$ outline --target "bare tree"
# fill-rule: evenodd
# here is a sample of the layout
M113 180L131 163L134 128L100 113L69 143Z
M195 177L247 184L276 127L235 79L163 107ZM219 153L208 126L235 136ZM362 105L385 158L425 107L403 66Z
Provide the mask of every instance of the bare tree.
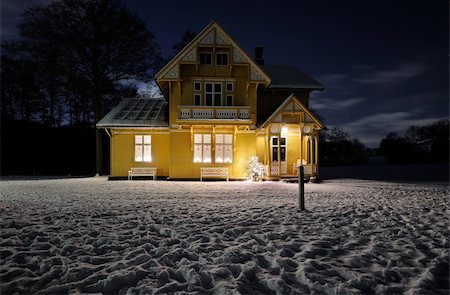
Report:
M130 11L117 0L61 0L52 2L46 6L33 6L27 9L23 15L23 19L19 27L25 50L38 64L45 64L50 58L52 67L40 75L41 79L46 82L47 88L46 98L50 99L49 103L51 110L48 114L51 120L59 112L52 107L58 106L57 102L60 93L65 93L64 97L76 100L68 103L71 116L77 117L82 113L75 109L77 99L85 105L88 101L89 109L94 113L94 123L99 122L105 111L104 100L118 91L118 81L126 79L145 79L149 77L153 70L161 66L161 59L158 46L154 43L154 35L148 31L143 21ZM101 130L96 131L96 172L102 174L103 165L102 152L102 137ZM64 89L57 89L63 85Z

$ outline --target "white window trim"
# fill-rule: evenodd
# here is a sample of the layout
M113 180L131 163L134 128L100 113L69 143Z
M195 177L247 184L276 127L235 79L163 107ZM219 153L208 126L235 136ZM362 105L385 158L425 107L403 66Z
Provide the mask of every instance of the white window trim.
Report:
M194 88L192 88L194 92L201 92L202 90L202 82L198 80L194 80L196 81L193 81L193 85L192 87ZM198 89L195 89L195 86L197 82L200 86L200 89L196 90Z
M216 106L215 103L215 94L219 94L220 93L221 97L220 99L221 103L220 107L221 106L223 105L222 99L223 101L223 84L222 82L214 81L207 81L209 82L205 82L204 100L204 104L206 107L206 103L207 101L206 96L207 94L211 94L212 96L212 105L210 106ZM215 91L215 86L216 84L220 84L221 86L221 92L216 92ZM212 92L207 92L206 84L211 84L212 86Z
M212 161L212 134L201 133L197 133L195 134L194 135L194 145L193 162L196 163L211 163ZM204 149L205 151L205 146L209 146L210 151L209 149L210 158L205 158ZM197 146L198 146L202 147L200 148L201 158L199 157L197 160L195 153ZM197 135L201 135L201 142L195 142L195 139ZM205 135L209 135L210 137L210 142L205 142Z
M227 106L234 106L234 95L232 94L226 94L225 97L225 103L222 105ZM227 102L229 96L231 96L231 105L228 105Z
M199 93L194 93L193 96L193 105L195 106L200 106L204 105L202 103L202 95ZM195 99L197 95L199 98L199 102L201 102L197 105L195 103Z
M225 84L225 91L228 92L234 92L234 82L227 81ZM231 85L231 90L228 90L228 87L226 86Z
M215 65L218 66L229 66L229 56L228 52L216 52L215 55ZM225 64L219 64L217 63L217 59L219 54L222 55L227 55L227 64L223 65Z
M233 143L233 135L231 134L216 134L215 137L215 156L214 154L215 163L220 163L229 164L233 163L234 154ZM229 147L231 151L231 159L227 161L226 162L225 155L225 148L228 147ZM218 161L217 155L217 151L219 150L218 146L220 146L222 147L223 159ZM231 138L231 143L225 143L225 136L230 136ZM217 143L217 136L223 136L223 140L222 143Z
M135 149L134 162L144 163L148 163L152 162L152 140L151 135L144 135L140 134L136 135L135 133L134 140L134 145ZM150 154L150 158L149 160L145 160L145 148L148 147L149 147ZM141 154L140 156L142 160L138 160L136 152L136 147L139 146L140 146L141 150ZM145 143L145 137L149 137L150 139L150 143ZM141 137L141 143L137 143L136 141L137 137Z

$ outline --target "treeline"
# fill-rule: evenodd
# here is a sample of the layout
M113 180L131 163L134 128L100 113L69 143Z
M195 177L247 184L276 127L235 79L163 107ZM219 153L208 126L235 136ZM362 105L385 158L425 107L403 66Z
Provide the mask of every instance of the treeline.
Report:
M410 126L402 136L395 133L389 133L386 137L382 139L378 148L368 148L361 142L357 139L353 138L339 127L334 128L330 131L323 132L320 137L320 165L325 166L339 166L360 165L367 164L370 157L382 157L384 162L390 164L407 164L430 163L449 163L449 120L441 120L430 124L422 126Z
M449 120L441 120L425 126L412 126L408 128L404 135L399 135L395 133L390 133L380 142L379 153L385 156L388 163L398 164L413 163L449 163Z
M319 140L319 164L322 166L337 166L358 165L367 164L369 155L371 151L361 142L355 138L351 138L349 134L345 132L339 127L335 127L329 132L326 131L321 134Z
M137 95L136 81L147 81L167 62L162 56L154 35L148 29L143 21L118 0L79 0L58 0L45 5L31 5L24 11L19 27L20 39L3 41L1 55L1 174L63 174L76 173L101 173L109 170L106 152L108 140L103 131L95 129L95 124L124 97L133 97ZM173 55L196 35L187 29L181 41L173 46ZM72 150L77 162L72 170L67 170L66 163L59 155L66 154L63 158L67 160ZM87 167L79 170L76 165Z

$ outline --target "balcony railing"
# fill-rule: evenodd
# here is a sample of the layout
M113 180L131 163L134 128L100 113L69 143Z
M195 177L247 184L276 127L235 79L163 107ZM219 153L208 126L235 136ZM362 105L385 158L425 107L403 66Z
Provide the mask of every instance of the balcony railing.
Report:
M178 118L182 120L199 119L233 119L250 120L250 107L246 106L222 106L218 107L208 106L178 106L179 112Z

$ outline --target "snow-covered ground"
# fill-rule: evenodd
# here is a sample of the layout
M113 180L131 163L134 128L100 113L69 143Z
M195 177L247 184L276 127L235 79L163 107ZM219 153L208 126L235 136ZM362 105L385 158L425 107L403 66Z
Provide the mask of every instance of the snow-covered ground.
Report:
M107 181L103 178L1 181L0 185L1 269L1 293L65 293L96 292L116 294L160 293L251 294L400 294L449 294L449 190L448 183L434 184L402 184L374 181L338 180L305 185L307 212L296 212L297 185L278 182L251 183L233 182Z

